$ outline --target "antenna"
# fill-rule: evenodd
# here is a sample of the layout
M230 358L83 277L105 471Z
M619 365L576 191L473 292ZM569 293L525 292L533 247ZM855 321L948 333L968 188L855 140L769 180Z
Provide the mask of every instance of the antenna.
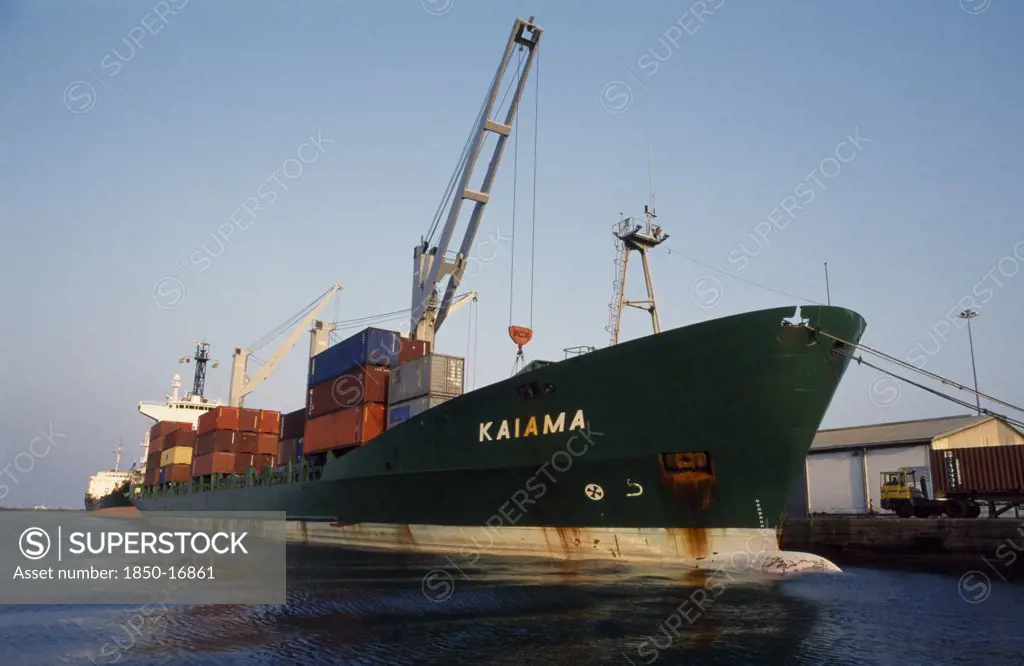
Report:
M827 299L827 303L830 307L831 304L830 297L830 292L828 275L827 262L824 262L825 276L826 285Z
M113 471L117 472L119 469L121 457L123 446L123 438L119 438L118 446L115 450L115 465Z
M655 203L655 195L653 185L653 175L650 142L647 146L648 158L649 186L650 208L650 212L652 216L656 217L655 212L656 208Z

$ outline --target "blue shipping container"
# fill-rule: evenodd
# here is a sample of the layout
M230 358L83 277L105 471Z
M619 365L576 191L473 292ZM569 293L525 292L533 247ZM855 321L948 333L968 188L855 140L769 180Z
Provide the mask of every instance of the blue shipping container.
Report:
M158 477L158 483L161 484L165 483L166 477L166 468L162 468L159 470Z
M408 405L400 405L391 408L388 415L388 427L391 427L407 420L411 417L411 407Z
M308 378L309 387L331 380L358 366L376 365L390 367L397 367L401 344L400 335L396 332L373 328L368 328L336 344L310 359Z
M296 451L295 458L297 461L301 461L303 449L304 442L304 438L298 438L296 445Z

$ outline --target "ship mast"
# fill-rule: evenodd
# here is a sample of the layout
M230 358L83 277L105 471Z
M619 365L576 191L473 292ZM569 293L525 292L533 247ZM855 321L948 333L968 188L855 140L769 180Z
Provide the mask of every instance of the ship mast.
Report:
M117 472L119 469L123 447L123 438L119 438L118 446L115 450L115 463L113 471Z
M207 362L209 361L209 343L204 341L197 344L194 357L196 364L192 394L200 397L204 396L206 369Z
M204 394L206 373L206 366L210 359L210 344L204 340L196 343L196 348L193 357L183 357L179 359L178 363L189 363L195 360L195 366L193 388L188 397L196 396L205 402L203 398Z
M455 293L466 269L468 257L486 205L507 140L510 135L528 75L537 52L542 30L533 24L533 16L526 21L516 19L499 65L457 167L451 178L428 235L413 249L414 262L410 335L414 339L433 342L437 332L450 311ZM518 76L517 85L503 120L495 120L492 116L503 81L511 68ZM470 179L479 159L484 140L489 132L497 136L480 189L470 189ZM465 199L472 202L472 212L458 252L450 254L448 249ZM447 205L448 213L436 245L430 246ZM511 57L517 45L520 49L520 63L510 67ZM445 277L449 277L440 304L438 298L440 284Z
M621 216L613 232L616 238L617 253L615 261L616 277L613 283L613 298L609 307L610 312L609 325L605 328L610 334L609 346L617 344L619 340L622 310L626 305L648 311L651 317L653 331L656 335L661 330L649 261L648 251L670 238L654 221L657 217L655 210L655 201L650 164L650 154L648 150L650 203L644 206L646 224L642 224L634 218ZM634 251L640 255L644 273L647 298L642 300L628 300L625 295L629 254Z

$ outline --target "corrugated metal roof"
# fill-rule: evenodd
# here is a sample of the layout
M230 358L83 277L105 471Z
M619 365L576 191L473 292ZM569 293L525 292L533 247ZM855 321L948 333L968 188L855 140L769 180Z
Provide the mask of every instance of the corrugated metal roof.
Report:
M849 447L908 443L930 443L933 438L967 427L973 426L993 418L992 416L961 415L955 416L861 426L818 431L811 447L812 451L839 449Z

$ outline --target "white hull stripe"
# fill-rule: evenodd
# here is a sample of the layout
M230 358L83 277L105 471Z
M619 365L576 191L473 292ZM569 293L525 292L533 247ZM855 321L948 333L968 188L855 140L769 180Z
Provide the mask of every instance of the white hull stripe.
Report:
M635 563L679 565L696 569L729 569L781 574L812 570L837 572L840 568L818 555L779 551L776 533L773 529L735 528L703 529L672 528L606 528L502 527L498 528L360 523L355 524L297 521L289 521L287 531L288 541L321 545L454 555L469 564L486 555L536 557L566 560L609 560Z

